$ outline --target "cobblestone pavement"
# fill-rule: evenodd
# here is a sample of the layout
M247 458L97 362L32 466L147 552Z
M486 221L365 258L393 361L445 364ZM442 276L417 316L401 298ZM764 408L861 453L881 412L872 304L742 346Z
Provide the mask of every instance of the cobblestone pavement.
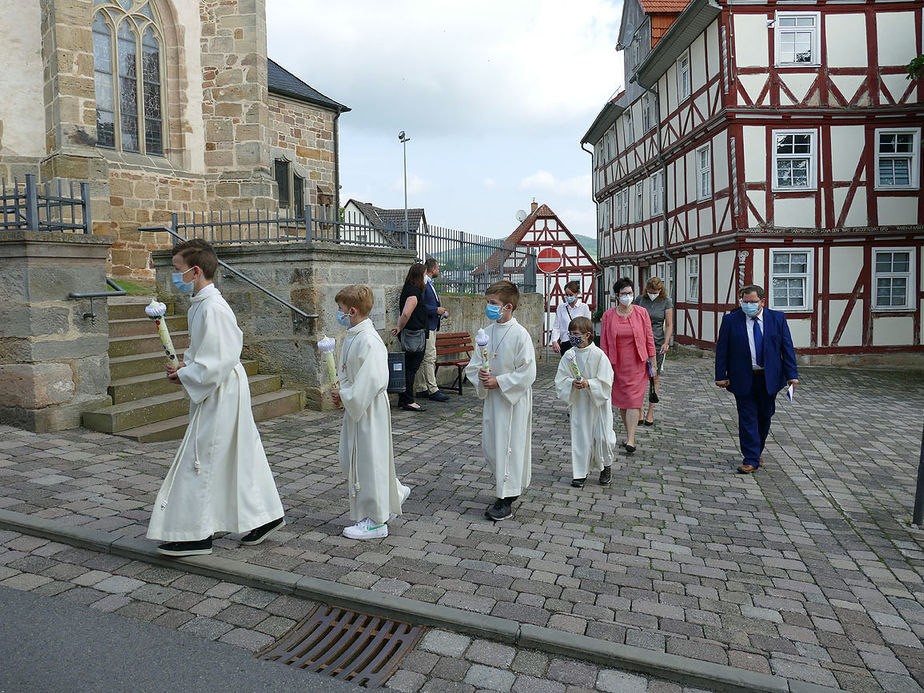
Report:
M315 607L314 602L115 556L98 553L15 532L0 530L0 589L5 587L67 600L105 612L139 620L237 646L255 652L275 641ZM706 693L660 680L435 629L427 632L416 649L403 658L400 666L385 684L390 689L405 692L464 693L482 690L521 693L576 693L593 690L614 693Z
M424 414L394 410L393 427L399 475L413 490L402 517L392 522L387 540L357 544L339 536L348 521L346 491L336 460L340 414L307 412L259 424L291 524L259 547L240 547L229 537L215 542L224 557L617 642L854 691L919 691L924 680L924 534L909 526L924 406L924 373L804 367L795 403L780 401L762 471L752 476L737 476L736 419L733 397L713 386L710 359L668 360L656 427L640 429L637 453L614 467L612 487L570 488L568 420L552 389L553 368L542 366L534 395L533 482L512 520L493 525L481 517L494 488L480 454L480 404L470 391L446 404L428 403ZM38 435L0 426L0 508L131 536L143 536L154 497L177 443L141 444L85 431Z

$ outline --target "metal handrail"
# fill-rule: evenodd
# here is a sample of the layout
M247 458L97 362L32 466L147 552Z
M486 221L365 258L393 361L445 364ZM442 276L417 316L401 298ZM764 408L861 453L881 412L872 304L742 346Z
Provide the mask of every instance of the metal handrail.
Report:
M229 271L290 309L294 313L293 324L297 330L305 321L320 318L319 314L310 314L303 311L238 270L232 267L218 258L219 265ZM145 226L138 229L140 231L163 232L169 233L172 237L181 242L185 242L188 240L169 227L163 226Z
M111 279L107 277L106 284L116 290L114 291L73 292L68 293L68 297L72 299L90 299L90 310L82 314L82 318L86 320L89 319L91 324L95 325L96 314L93 308L93 299L98 298L118 296L123 296L127 294L127 291L123 289Z

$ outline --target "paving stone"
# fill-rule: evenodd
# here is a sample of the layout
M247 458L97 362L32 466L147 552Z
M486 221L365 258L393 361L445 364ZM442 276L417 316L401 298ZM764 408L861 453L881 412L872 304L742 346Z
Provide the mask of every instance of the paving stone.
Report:
M221 635L218 639L223 642L238 646L251 651L257 651L267 646L275 640L272 636L253 630L242 628L236 628Z
M440 655L450 657L461 657L468 648L471 642L471 638L463 635L442 630L430 630L422 639L419 645L420 649Z
M524 674L517 676L512 688L513 693L565 693L567 687L562 683L529 676Z
M516 678L514 674L506 670L486 666L479 664L473 664L465 675L464 681L479 689L485 689L493 691L510 691Z
M427 680L426 676L417 672L404 669L399 669L387 680L386 685L389 689L405 693L415 693L423 687Z
M99 590L115 594L127 594L146 585L142 581L127 577L114 575L99 582L92 585Z
M597 675L597 669L595 666L579 662L557 658L553 658L550 663L547 674L547 678L567 684L587 687L592 689L596 683Z
M596 686L597 689L609 693L646 693L648 690L648 681L645 677L609 669L601 669L597 675Z
M483 664L496 667L508 667L513 660L516 653L515 649L509 646L486 640L474 640L465 653L465 658L472 662Z

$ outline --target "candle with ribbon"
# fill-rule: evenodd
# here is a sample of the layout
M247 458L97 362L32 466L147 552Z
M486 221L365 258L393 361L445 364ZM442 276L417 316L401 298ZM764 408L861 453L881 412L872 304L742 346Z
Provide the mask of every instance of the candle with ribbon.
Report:
M583 379L583 378L576 360L576 354L574 349L571 349L564 354L564 358L569 361L571 370L575 380L580 383Z
M318 347L323 355L323 359L326 366L332 390L336 390L339 384L334 357L334 351L336 344L336 340L325 335L318 343Z
M489 337L483 328L479 328L474 341L478 347L483 359L481 370L485 372L490 372L490 367L488 354L489 352L488 348L490 340Z
M157 328L160 339L168 360L175 367L178 361L176 351L171 338L166 322L165 316L167 309L167 305L154 299L152 299L151 303L145 308L145 312L148 317L153 320Z

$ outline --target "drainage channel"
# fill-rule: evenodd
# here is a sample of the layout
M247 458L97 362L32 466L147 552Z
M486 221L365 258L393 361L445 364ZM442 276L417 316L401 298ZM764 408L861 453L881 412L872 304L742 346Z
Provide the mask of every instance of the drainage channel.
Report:
M320 605L278 640L256 654L259 659L273 661L346 681L369 688L378 688L390 677L406 654L414 649L426 630L424 627L355 611Z

